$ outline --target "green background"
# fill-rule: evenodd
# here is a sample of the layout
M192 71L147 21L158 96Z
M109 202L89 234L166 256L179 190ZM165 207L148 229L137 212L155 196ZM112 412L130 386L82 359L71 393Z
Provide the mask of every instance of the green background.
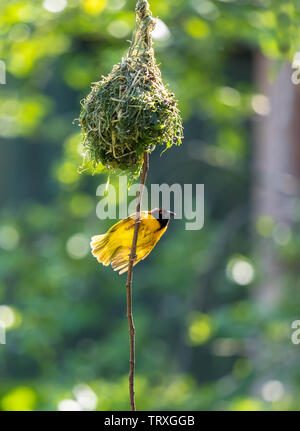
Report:
M173 220L167 233L146 261L137 266L134 273L134 314L136 329L136 400L138 409L201 410L270 410L298 409L300 397L299 347L291 343L291 322L299 317L299 205L295 210L294 225L284 241L276 241L276 223L268 213L251 217L253 138L253 98L258 92L253 72L255 55L260 52L273 61L274 76L284 60L291 60L298 47L300 5L298 1L180 0L151 0L151 9L168 27L154 43L164 79L178 98L185 125L185 139L181 148L172 148L160 156L159 149L151 155L148 183L205 183L205 227L199 231L185 231L184 220ZM107 175L79 175L77 169L81 162L80 130L73 120L79 116L80 101L89 92L90 84L109 72L126 52L134 23L134 0L17 1L2 0L0 19L0 58L7 65L6 85L0 85L0 315L7 324L6 345L0 345L0 409L5 410L42 410L75 409L122 410L129 408L128 391L129 354L125 278L99 265L89 252L89 237L103 232L115 222L98 220L95 211L98 200L96 187L107 180ZM266 241L276 255L280 266L281 296L276 306L263 307L256 293L263 288L266 272L255 252L255 243L260 240ZM53 5L61 5L61 12L51 12Z

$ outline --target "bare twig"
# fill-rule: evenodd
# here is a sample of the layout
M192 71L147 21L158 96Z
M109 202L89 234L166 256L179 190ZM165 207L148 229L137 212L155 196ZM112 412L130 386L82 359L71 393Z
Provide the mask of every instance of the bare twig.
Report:
M135 372L135 330L133 318L132 307L132 289L133 267L134 262L136 258L136 254L138 234L140 223L141 202L142 198L143 190L146 180L147 175L149 168L149 154L145 151L144 156L143 168L141 176L139 192L137 197L136 214L133 239L130 256L129 257L128 274L126 286L127 294L127 315L129 327L130 353L130 363L129 382L130 404L131 410L136 411L135 400L134 378Z

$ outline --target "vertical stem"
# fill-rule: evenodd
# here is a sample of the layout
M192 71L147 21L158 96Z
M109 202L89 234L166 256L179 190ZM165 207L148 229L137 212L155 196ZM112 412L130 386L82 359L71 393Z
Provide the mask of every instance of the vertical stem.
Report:
M141 200L146 179L149 168L149 155L146 151L144 154L144 160L140 183L140 186L137 198L136 213L134 228L134 232L133 239L130 256L129 257L128 274L126 286L127 294L127 315L129 327L130 355L129 389L130 397L130 406L132 411L136 411L135 400L134 378L135 372L135 330L133 318L132 307L132 289L133 267L134 262L136 258L136 254L138 234L140 223Z

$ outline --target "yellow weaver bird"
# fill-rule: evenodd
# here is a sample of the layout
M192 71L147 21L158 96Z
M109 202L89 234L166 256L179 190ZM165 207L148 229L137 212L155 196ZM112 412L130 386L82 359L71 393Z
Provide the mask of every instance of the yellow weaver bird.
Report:
M105 266L111 265L115 271L119 271L119 275L128 271L129 259L133 238L135 219L135 213L125 219L120 221L111 227L105 234L93 236L90 243L93 256L101 263ZM134 265L147 257L167 229L170 219L176 214L166 210L156 208L150 211L141 211L140 216L140 225L138 235L136 254Z

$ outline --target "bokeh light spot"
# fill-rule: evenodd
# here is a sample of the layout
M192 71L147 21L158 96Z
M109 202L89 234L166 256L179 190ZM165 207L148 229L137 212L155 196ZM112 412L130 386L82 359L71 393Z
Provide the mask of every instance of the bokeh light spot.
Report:
M236 340L229 338L220 338L216 340L215 340L212 347L213 352L216 356L229 357L234 355L238 353L239 349L239 344Z
M257 94L253 96L251 101L251 105L255 113L259 114L257 115L265 116L269 115L271 111L271 107L269 99L265 95L259 94Z
M152 33L153 39L161 41L165 41L169 39L171 34L168 27L167 26L162 20L158 19L157 19L155 28Z
M2 409L6 411L30 411L34 408L37 398L36 394L31 388L25 387L19 387L14 389L3 397L1 403Z
M79 233L74 235L69 238L66 245L67 253L74 259L81 259L85 257L88 253L89 249L89 240L87 236L83 234Z
M58 403L58 410L61 411L81 411L83 410L79 403L71 399L64 399Z
M279 401L283 396L285 391L283 386L281 382L277 380L271 380L264 384L262 388L262 396L265 401L272 402Z
M254 281L255 272L253 266L250 261L245 258L239 256L231 258L227 266L226 272L228 277L235 282L240 285L244 286L248 285Z
M261 215L257 218L256 223L256 229L259 234L264 237L270 237L272 234L274 227L274 221L272 217L267 215Z
M248 377L251 373L253 369L252 363L247 359L243 358L239 358L234 364L233 369L233 376L238 379L243 379Z
M0 247L3 249L8 251L16 248L19 242L19 234L15 227L9 225L5 225L0 228Z
M197 39L203 39L207 37L210 33L210 28L208 24L203 20L199 18L195 17L193 18L189 18L185 23L185 28L188 34L194 38Z
M84 410L95 410L97 406L98 402L98 398L96 394L88 385L84 384L80 384L75 387L73 391L75 397L77 401L81 406Z
M107 9L112 10L118 10L122 9L125 5L126 4L126 0L109 0L109 3L107 5Z
M243 398L241 399L236 400L232 403L232 407L231 410L236 411L258 411L262 409L261 403L257 400L253 398Z
M207 342L211 338L213 330L211 318L207 315L200 313L196 313L191 320L188 330L189 341L194 345L201 345Z
M21 42L25 41L28 37L30 33L30 29L28 25L19 23L19 24L14 25L11 29L9 33L9 39L14 42Z
M208 19L214 20L215 19L219 17L220 13L217 7L212 2L207 0L202 0L200 3L199 0L191 0L192 5L196 11L197 12L201 15Z
M94 205L91 197L87 195L83 194L77 194L72 197L70 203L70 208L73 214L78 217L84 217L91 213L92 210Z
M288 244L290 241L292 237L292 233L290 227L285 223L277 223L273 230L273 238L275 242L279 245L283 246Z
M126 36L130 31L130 27L129 26L125 21L121 20L117 20L112 22L111 22L108 27L108 31L113 37L118 38L122 38Z
M222 87L218 89L217 94L220 101L225 105L229 106L234 107L239 105L241 101L241 97L239 91L233 88L229 87Z
M54 13L58 13L62 11L66 8L67 4L67 0L44 0L43 5L44 8L48 11Z
M82 0L82 4L85 11L87 13L91 15L97 15L101 13L105 8L107 3L107 0Z
M65 184L71 184L75 182L79 179L78 171L78 167L76 164L69 161L65 161L65 162L58 166L57 169L57 177L59 181Z
M15 321L15 317L14 312L10 307L5 305L1 305L0 308L0 320L4 325L7 329L8 328L12 327Z

